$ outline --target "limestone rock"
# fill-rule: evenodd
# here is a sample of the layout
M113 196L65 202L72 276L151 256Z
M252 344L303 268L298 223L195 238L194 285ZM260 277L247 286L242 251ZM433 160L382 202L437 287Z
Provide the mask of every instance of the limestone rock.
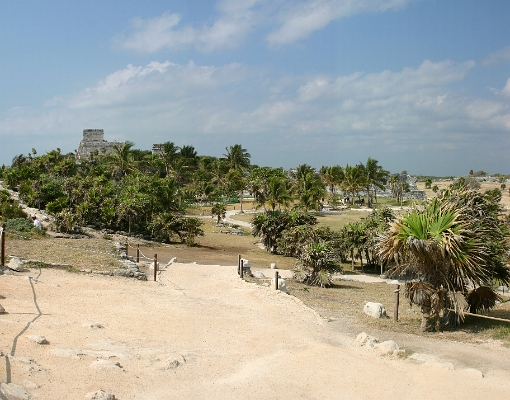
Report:
M264 279L265 277L265 275L260 271L254 271L253 274L253 276L260 279Z
M271 263L270 266L271 269L276 269L276 263Z
M8 267L19 272L25 271L26 270L24 267L24 262L18 257L12 257L9 262L8 265Z
M24 386L29 389L38 389L40 386L36 383L33 382L29 380L25 380L24 382Z
M105 391L100 389L94 392L87 393L85 397L92 400L115 400L115 396L112 394L108 393Z
M282 278L278 278L278 290L279 290L287 294L288 294L288 289L287 289L285 280ZM272 278L271 283L271 287L274 288L275 286L275 278Z
M386 311L384 307L381 303L367 302L365 305L363 310L365 314L366 314L375 318L387 318Z
M24 387L11 383L4 383L0 382L0 398L8 400L29 400L31 397Z
M364 332L361 332L356 338L354 342L360 346L364 346L373 348L375 345L379 343L378 339L372 336L371 336Z
M378 349L381 353L386 354L393 354L394 352L399 350L399 346L393 340L389 340L381 343L375 344L375 346L374 347Z
M41 335L27 335L26 337L30 340L36 342L36 343L41 345L45 344L49 344L48 340L43 336Z

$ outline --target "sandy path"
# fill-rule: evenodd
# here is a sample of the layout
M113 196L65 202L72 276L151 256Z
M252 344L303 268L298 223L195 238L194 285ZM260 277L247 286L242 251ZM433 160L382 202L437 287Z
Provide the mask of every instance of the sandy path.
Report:
M351 339L333 330L315 313L293 297L270 289L240 281L234 267L200 266L189 264L174 264L161 274L159 283L104 276L74 274L53 270L34 270L21 274L0 276L1 303L9 314L0 315L0 352L0 380L28 386L34 383L40 387L28 390L34 399L82 399L88 393L101 388L115 395L117 399L269 399L403 399L416 398L482 399L499 396L510 389L510 373L499 370L487 372L484 378L468 370L449 370L437 365L420 365L406 361L378 356L353 346ZM39 345L28 339L26 335L44 335L50 344ZM104 328L92 328L90 323L100 323Z

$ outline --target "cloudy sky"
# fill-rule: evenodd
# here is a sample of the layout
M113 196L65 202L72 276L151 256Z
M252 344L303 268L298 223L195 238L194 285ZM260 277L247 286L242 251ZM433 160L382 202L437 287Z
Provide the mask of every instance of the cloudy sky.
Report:
M178 146L194 145L200 155L223 156L226 147L239 143L251 153L253 164L289 168L305 163L315 166L355 164L374 157L386 170L428 175L463 175L471 169L510 174L510 1L504 0L211 0L74 0L1 1L0 26L0 164L10 165L13 156L36 149L39 155L58 147L69 153L78 148L83 129L104 128L106 140L133 141L136 148L150 149L153 143L172 141Z

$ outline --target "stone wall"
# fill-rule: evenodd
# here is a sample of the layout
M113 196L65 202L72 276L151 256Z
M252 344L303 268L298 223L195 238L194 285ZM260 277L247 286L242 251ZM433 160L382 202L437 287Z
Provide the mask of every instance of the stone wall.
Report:
M83 138L78 148L76 155L76 160L84 159L88 159L91 153L98 152L98 154L106 154L113 151L115 145L123 146L123 142L109 142L104 140L104 129L83 129Z

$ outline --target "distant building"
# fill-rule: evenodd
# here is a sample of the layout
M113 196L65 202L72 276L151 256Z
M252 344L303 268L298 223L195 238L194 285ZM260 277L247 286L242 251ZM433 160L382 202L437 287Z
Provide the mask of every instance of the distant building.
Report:
M164 148L164 144L153 144L152 147L152 154L156 154L158 155L163 153Z
M78 148L76 155L76 160L88 159L91 153L95 153L97 151L98 154L106 154L113 151L115 145L122 146L124 142L108 142L104 140L104 129L83 129L83 138Z

